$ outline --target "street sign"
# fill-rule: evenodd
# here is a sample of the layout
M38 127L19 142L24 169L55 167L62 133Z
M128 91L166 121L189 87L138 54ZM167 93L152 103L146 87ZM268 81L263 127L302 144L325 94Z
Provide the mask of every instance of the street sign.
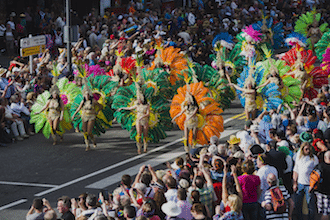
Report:
M29 38L24 38L20 40L20 47L23 48L35 47L36 46L46 45L46 37L44 35L41 35L37 36Z
M78 25L74 25L72 26L71 26L70 30L71 42L78 42L79 27ZM68 43L69 42L69 38L68 36L69 32L69 28L66 24L64 27L63 37L63 41L64 43Z
M24 57L32 55L36 55L40 53L44 52L45 48L46 48L45 45L38 45L40 46L36 46L25 48L21 48L20 53L21 51L21 56Z

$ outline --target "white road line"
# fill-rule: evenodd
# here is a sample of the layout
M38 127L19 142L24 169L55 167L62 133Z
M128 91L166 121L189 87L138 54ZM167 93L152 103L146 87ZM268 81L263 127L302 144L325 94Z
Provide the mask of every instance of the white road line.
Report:
M144 165L149 164L153 167L157 166L158 165L171 160L177 157L185 154L185 152L183 151L176 150L161 155L145 162L139 164L110 176L99 181L93 183L85 187L86 188L99 189L103 189L114 184L119 182L122 176L122 175L127 174L133 176L135 176L140 168L140 167ZM227 137L232 134L237 132L239 130L226 130L226 131L222 133L221 138L223 138Z
M63 188L81 181L92 177L97 175L115 168L123 165L130 162L138 159L145 156L157 151L161 150L167 147L175 144L181 141L183 139L179 139L159 147L152 150L147 153L135 156L126 160L120 162L107 167L102 169L86 175L66 183L60 185L55 187L36 194L34 195L38 197L58 190Z
M175 158L185 154L185 152L183 151L179 151L175 150L177 151L173 151L163 154L159 155L159 156L145 162L139 164L120 172L89 185L84 188L101 189L102 189L107 187L120 181L122 175L127 174L132 176L136 175L141 166L148 164L149 164L153 167L157 166L158 165L171 160Z
M0 211L4 210L17 205L27 202L27 199L22 199L20 200L19 200L15 202L8 204L4 206L0 207Z
M0 186L1 184L4 185L11 185L26 186L38 187L49 188L57 187L58 185L45 184L29 183L16 182L0 181Z
M240 130L233 130L225 129L227 130L223 130L225 131L221 133L220 140L233 134L239 131Z
M231 118L227 118L229 119L224 120L224 124L225 124L235 119Z

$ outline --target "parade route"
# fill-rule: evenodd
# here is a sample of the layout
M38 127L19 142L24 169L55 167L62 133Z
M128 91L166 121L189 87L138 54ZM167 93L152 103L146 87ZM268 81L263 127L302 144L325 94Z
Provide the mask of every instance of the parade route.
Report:
M32 201L35 197L47 198L53 207L56 207L57 198L63 195L67 195L71 197L76 197L83 192L86 192L98 194L100 190L105 188L112 192L117 186L123 174L136 175L140 167L145 164L149 164L156 169L165 168L163 162L172 161L177 157L185 154L182 145L181 140L183 133L175 127L172 131L167 132L168 137L157 144L150 144L149 150L146 154L137 155L134 141L130 140L128 132L122 129L119 124L114 124L113 128L109 129L105 134L97 138L98 143L98 147L86 153L81 134L72 132L66 134L63 143L53 146L51 140L47 140L42 134L38 134L24 141L9 145L8 147L0 149L2 151L0 158L3 162L3 171L0 177L0 183L1 187L0 192L3 196L0 202L0 219L23 219L31 205ZM221 135L221 142L226 141L230 135L243 128L244 120L241 114L243 110L236 100L232 108L225 110L223 114L225 131Z

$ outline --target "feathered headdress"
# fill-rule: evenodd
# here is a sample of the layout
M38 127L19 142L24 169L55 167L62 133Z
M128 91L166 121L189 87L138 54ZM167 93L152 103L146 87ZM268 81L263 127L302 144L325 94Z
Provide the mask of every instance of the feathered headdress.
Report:
M248 26L244 29L241 31L245 32L241 35L247 39L245 40L249 40L250 37L250 40L255 42L257 43L261 41L261 40L260 36L262 35L259 31L255 30L252 25Z
M330 47L328 47L326 51L323 55L323 61L321 65L322 69L328 73L329 75L330 71Z
M92 91L89 86L87 82L87 80L88 79L84 78L82 80L83 85L84 85L82 93L83 95L88 94L88 96L92 96L93 95Z
M220 34L216 35L212 42L212 44L215 50L217 51L221 50L222 47L224 47L228 49L232 50L234 44L232 40L233 38L229 33L225 32L221 32Z
M289 46L295 46L297 44L301 46L302 47L306 47L307 42L307 38L303 35L299 33L293 32L289 34L285 40L286 45Z

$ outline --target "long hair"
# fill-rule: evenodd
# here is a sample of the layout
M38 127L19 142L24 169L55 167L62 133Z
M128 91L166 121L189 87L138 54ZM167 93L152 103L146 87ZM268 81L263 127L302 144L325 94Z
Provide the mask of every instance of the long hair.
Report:
M310 151L308 156L312 159L314 159L313 152L313 145L312 147L311 143L307 142L303 142L301 145L300 150L300 152L298 156L299 159L304 156L305 156L303 152L303 150L307 145L310 149Z
M242 204L243 206L241 198L237 195L236 194L232 194L228 196L228 202L231 209L231 210L236 212L239 213L242 211Z

